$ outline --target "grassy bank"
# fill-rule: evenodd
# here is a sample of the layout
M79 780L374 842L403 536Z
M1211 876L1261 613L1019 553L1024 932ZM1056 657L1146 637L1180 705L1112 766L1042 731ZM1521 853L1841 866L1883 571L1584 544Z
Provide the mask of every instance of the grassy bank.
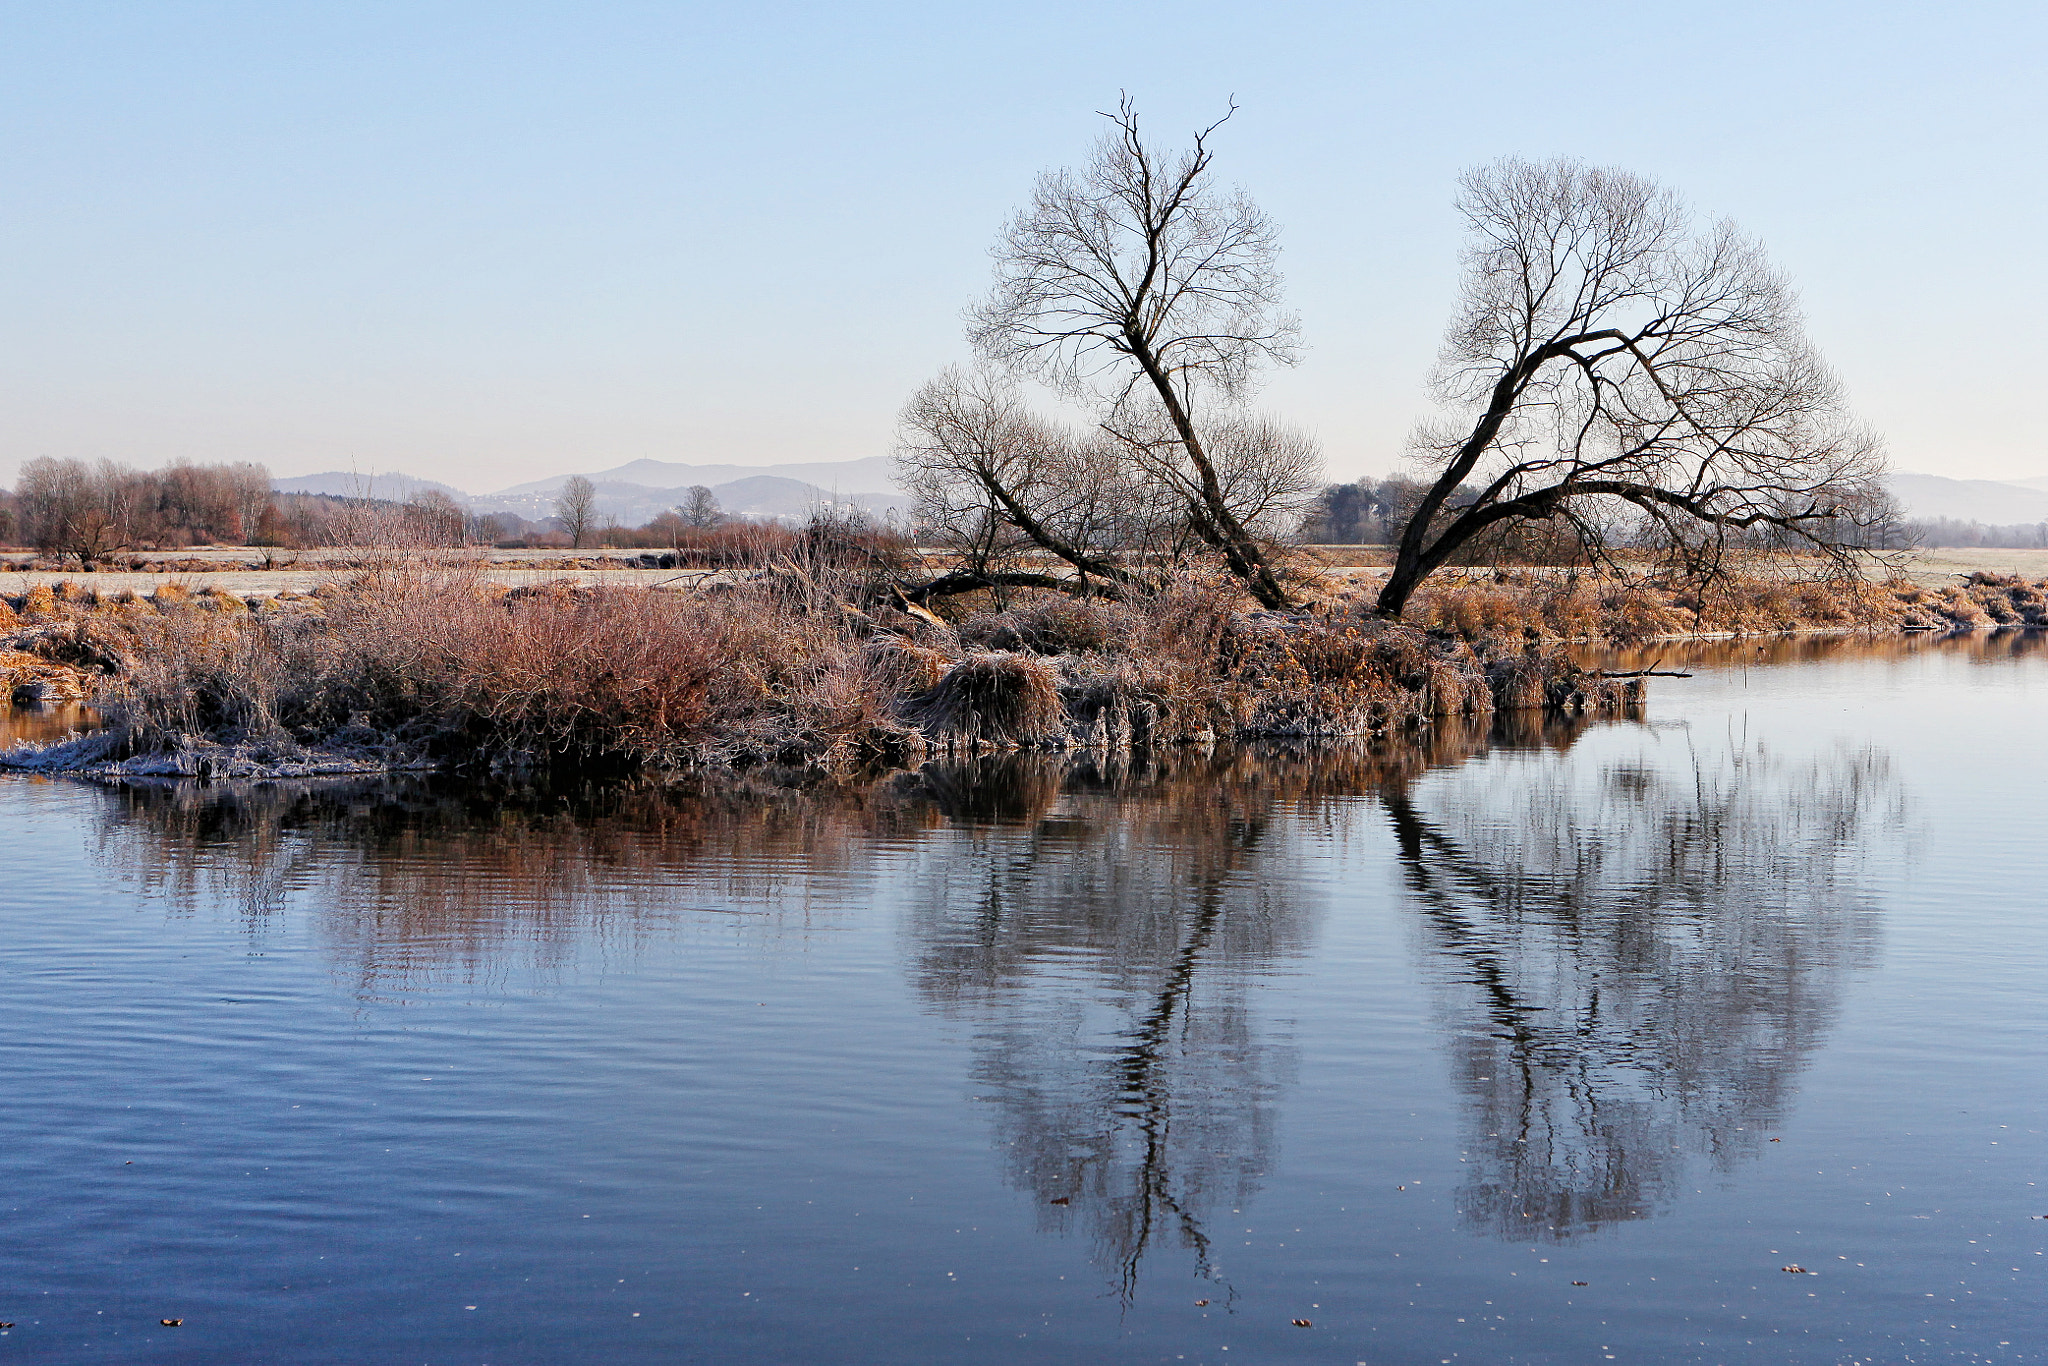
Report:
M505 590L472 566L399 561L358 571L311 594L253 600L166 585L148 598L38 589L7 606L0 641L45 669L65 670L108 716L107 729L62 747L10 755L11 765L115 774L290 774L452 766L511 771L565 766L617 771L770 765L839 770L1006 749L1126 749L1265 736L1367 735L1512 709L1603 710L1631 700L1639 684L1584 674L1561 655L1515 646L1500 650L1347 614L1258 612L1226 583L1194 581L1124 604L1044 593L941 618L878 593L877 566L854 558L797 560L706 591L571 586Z
M2048 627L2048 581L1980 571L1936 587L1903 580L1826 582L1734 577L1702 590L1695 587L1545 570L1445 573L1425 583L1407 614L1416 624L1474 641L1511 638L1629 643L1652 639L1707 635L1762 635L1816 630L1949 631L1996 627ZM1336 600L1349 604L1370 603L1373 585L1361 582L1337 593Z

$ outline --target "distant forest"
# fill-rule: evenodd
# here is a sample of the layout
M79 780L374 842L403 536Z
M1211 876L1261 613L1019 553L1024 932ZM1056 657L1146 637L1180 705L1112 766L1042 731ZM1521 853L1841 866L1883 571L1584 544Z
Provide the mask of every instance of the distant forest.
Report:
M200 464L181 462L160 470L140 471L115 463L43 458L26 462L14 490L0 489L0 545L29 548L89 565L121 551L173 551L207 544L297 548L403 541L410 544L450 546L469 544L530 546L569 545L570 539L555 521L532 522L511 514L473 515L444 493L428 490L407 502L317 494L277 494L268 468L256 463ZM648 530L602 526L590 531L597 544L652 545ZM662 517L649 526L665 532Z
M705 490L690 507L670 510L635 528L598 520L573 538L561 518L530 521L509 513L473 514L439 491L425 491L407 503L323 494L276 494L268 468L256 463L178 464L141 472L115 463L43 458L26 462L14 490L0 489L0 545L34 549L89 564L125 550L162 551L209 545L305 548L403 539L421 545L569 546L573 543L636 549L679 547L703 537L725 519ZM1382 545L1394 543L1426 487L1410 479L1367 479L1324 487L1298 529L1298 539L1309 544ZM1902 543L1945 548L2048 548L2048 523L1997 526L1942 518L1902 521ZM1467 562L1558 562L1576 555L1577 540L1540 522L1523 522L1461 555Z

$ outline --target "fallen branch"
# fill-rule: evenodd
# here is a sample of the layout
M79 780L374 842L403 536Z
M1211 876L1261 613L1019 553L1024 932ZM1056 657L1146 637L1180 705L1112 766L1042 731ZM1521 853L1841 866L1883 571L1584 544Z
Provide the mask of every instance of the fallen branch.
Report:
M1001 587L1046 589L1078 597L1098 597L1121 601L1126 596L1122 586L1100 579L1090 579L1084 583L1078 579L1026 572L981 573L965 570L957 570L921 585L896 587L893 591L905 601L924 605L935 599Z

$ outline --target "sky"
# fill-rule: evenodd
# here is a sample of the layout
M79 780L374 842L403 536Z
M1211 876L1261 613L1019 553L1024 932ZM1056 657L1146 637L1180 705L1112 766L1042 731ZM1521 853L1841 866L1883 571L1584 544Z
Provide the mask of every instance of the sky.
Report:
M1282 226L1282 265L1308 348L1259 402L1319 435L1333 479L1396 469L1456 296L1460 232L1452 201L1458 172L1504 155L1568 155L1649 175L1757 236L1802 292L1810 332L1902 468L1975 479L2048 476L2048 442L2034 413L2047 369L2048 6L2033 4L1278 4L782 5L598 4L0 0L0 484L32 457L263 461L276 474L403 471L478 491L641 459L750 465L887 455L899 405L933 371L966 358L960 315L989 282L988 246L1042 169L1081 162L1120 90L1131 92L1153 137L1177 145L1236 99L1240 110L1214 141L1219 176L1247 190Z

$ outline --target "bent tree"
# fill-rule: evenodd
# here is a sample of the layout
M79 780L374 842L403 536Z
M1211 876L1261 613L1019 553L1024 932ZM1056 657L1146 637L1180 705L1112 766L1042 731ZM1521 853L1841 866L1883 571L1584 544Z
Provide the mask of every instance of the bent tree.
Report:
M1108 441L1068 431L1031 413L1014 387L986 369L967 372L951 366L918 390L902 412L894 469L913 502L926 541L950 553L957 568L908 595L919 599L986 588L1044 588L1119 597L1141 580L1124 565L1130 547L1144 542L1156 513L1144 487L1132 480ZM1064 574L1046 574L1029 566L1047 556L1064 563Z
M1269 532L1313 487L1317 462L1300 457L1301 440L1250 420L1242 404L1263 367L1294 362L1297 321L1280 306L1276 227L1245 194L1215 186L1210 139L1223 119L1196 134L1191 149L1170 155L1144 142L1133 103L1125 97L1084 169L1047 172L994 245L995 288L973 312L970 336L981 357L1013 378L1039 380L1085 406L1137 481L1170 500L1180 529L1216 555L1264 606L1286 606L1289 598L1274 568ZM997 514L1022 530L1001 497L976 473Z
M1838 381L1807 341L1792 290L1757 245L1724 220L1701 225L1676 196L1642 177L1565 160L1506 160L1465 174L1458 206L1471 230L1460 305L1443 347L1434 387L1445 414L1416 433L1415 455L1437 473L1403 532L1377 611L1398 618L1426 575L1517 523L1544 521L1563 528L1593 562L1612 565L1623 551L1706 578L1723 572L1729 550L1760 549L1806 551L1823 567L1842 572L1896 515L1880 481L1885 467L1881 443L1849 417Z

